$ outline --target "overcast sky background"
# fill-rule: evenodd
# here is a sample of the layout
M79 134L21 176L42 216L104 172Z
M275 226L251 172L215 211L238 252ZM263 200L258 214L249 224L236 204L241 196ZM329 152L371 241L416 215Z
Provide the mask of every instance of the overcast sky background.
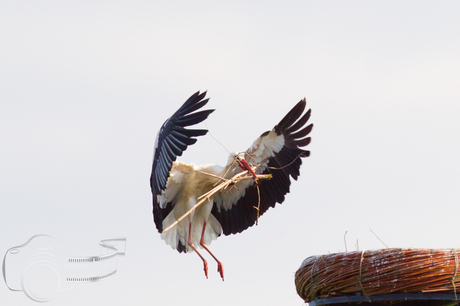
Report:
M369 231L373 231L390 247L459 248L460 242L457 236L460 192L460 2L451 1L160 1L1 1L0 6L0 254L38 234L47 234L87 255L97 255L99 239L127 236L126 256L118 260L118 274L103 282L75 285L71 290L60 293L49 305L303 305L295 290L294 274L304 259L312 255L345 251L344 232L349 249L377 249L386 247ZM312 112L313 131L310 157L304 160L299 180L294 183L284 203L268 211L256 226L236 236L221 237L210 246L224 265L226 280L222 282L209 255L210 277L205 279L200 259L194 254L178 254L162 241L153 223L149 180L155 136L162 123L194 92L208 90L209 108L217 109L206 122L213 135L230 151L244 151L263 132L272 128L296 102L305 97ZM208 135L187 150L181 160L188 162L225 164L228 153ZM35 305L21 292L12 292L0 281L0 302L4 305Z

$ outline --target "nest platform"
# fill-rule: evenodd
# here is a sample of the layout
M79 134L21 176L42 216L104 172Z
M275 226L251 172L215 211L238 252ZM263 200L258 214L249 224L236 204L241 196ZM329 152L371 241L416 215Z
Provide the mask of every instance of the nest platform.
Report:
M460 287L459 262L460 249L410 249L389 248L380 250L368 250L339 253L307 257L295 274L295 281L297 292L303 300L313 306L320 305L338 305L364 303L363 305L375 304L422 305L457 305L457 291Z

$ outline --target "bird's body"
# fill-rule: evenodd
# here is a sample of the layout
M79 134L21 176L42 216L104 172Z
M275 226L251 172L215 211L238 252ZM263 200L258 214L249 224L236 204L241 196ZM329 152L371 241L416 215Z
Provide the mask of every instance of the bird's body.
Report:
M185 164L180 161L175 161L171 170L171 174L166 185L166 191L160 197L160 208L169 202L175 201L176 205L163 222L163 227L167 228L188 211L198 202L198 197L210 191L218 180L217 178L209 175L203 174L203 172L218 175L222 174L223 168L216 165L200 165L200 166ZM210 214L213 206L213 201L207 201L194 210L183 220L170 230L160 236L174 249L181 251L190 251L193 249L186 243L189 237L194 245L200 245L201 233L204 222L207 221L207 226L205 230L204 243L208 245L221 234L222 228L217 220ZM193 223L192 231L189 236L189 224Z
M195 137L205 135L207 130L184 129L186 126L193 125L205 120L213 110L195 112L207 103L208 99L203 100L205 94L197 92L189 98L179 110L164 123L157 136L151 180L154 220L157 228L165 242L180 252L196 251L204 263L206 277L207 275L207 262L196 248L197 244L206 249L218 263L218 269L223 280L223 266L206 246L223 233L226 235L238 233L253 225L268 208L284 201L285 194L289 192L290 177L297 179L302 158L309 156L309 152L300 148L307 145L310 141L309 135L313 125L305 126L310 116L310 110L303 114L306 104L305 100L300 101L273 129L262 134L246 152L231 154L225 167L217 165L189 165L176 160L188 146L197 142ZM208 193L221 182L232 178L242 172L247 172L253 178L239 181L230 187L213 193L200 205L168 231L164 231L193 208L198 202L201 196ZM273 179L260 181L257 177L262 174L270 174Z

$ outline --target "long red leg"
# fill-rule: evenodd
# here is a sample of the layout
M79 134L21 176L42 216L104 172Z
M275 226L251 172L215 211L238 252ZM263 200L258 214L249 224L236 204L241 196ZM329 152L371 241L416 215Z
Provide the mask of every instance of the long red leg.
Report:
M205 244L204 241L204 236L206 225L207 224L206 221L204 221L201 238L200 240L200 244L216 261L218 265L218 272L219 272L222 279L223 281L224 279L224 272L223 265L210 250Z
M191 238L191 227L192 223L190 221L189 227L189 231L188 244L196 253L202 260L204 265L204 270L206 278L208 278L208 264L206 260L204 258L198 251L194 244L192 243Z

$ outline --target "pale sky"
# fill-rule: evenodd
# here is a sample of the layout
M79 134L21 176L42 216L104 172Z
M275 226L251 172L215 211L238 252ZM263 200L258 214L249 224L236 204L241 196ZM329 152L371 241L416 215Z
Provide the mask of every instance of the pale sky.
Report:
M459 1L270 1L133 1L4 1L0 3L0 212L0 255L38 234L47 234L84 255L99 255L98 242L104 238L127 237L126 256L118 259L118 273L103 282L78 284L45 305L303 305L295 290L294 273L307 256L345 251L344 232L349 250L385 248L371 230L389 247L458 248L456 216L460 213L460 18ZM234 236L222 236L209 246L224 264L226 281L220 280L215 262L209 257L209 280L204 277L201 261L195 254L178 254L161 240L153 221L149 181L155 136L162 123L194 92L208 90L209 108L217 109L206 122L208 130L230 151L245 151L261 133L272 128L296 102L305 97L312 112L311 157L304 160L299 180L293 183L284 203L262 215L259 225ZM228 152L210 136L202 137L181 158L184 162L226 164ZM0 280L0 301L2 305L36 305L21 292L12 292Z

